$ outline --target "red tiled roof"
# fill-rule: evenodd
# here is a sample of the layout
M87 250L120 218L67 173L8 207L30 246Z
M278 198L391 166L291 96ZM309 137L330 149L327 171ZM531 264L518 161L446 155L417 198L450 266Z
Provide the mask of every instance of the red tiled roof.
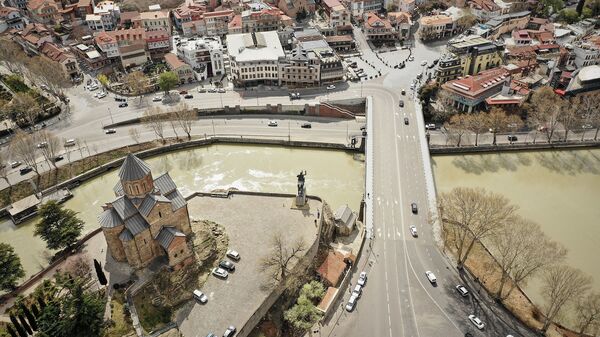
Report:
M392 22L398 24L396 23L401 23L405 22L407 23L411 23L411 17L412 17L409 13L403 12L389 12L388 15L388 19Z
M330 8L341 5L340 1L338 0L323 0L322 3L323 4Z
M335 35L331 36L326 36L325 38L326 42L330 43L339 42L350 42L354 40L353 36L349 35Z
M472 76L468 76L464 78L450 81L441 86L445 89L460 93L466 96L476 96L481 93L499 85L502 85L505 78L509 75L508 71L503 68L494 68L479 73L478 75Z
M138 17L139 16L139 12L137 11L127 11L125 12L121 12L120 15L120 22L123 22L130 21L134 18Z
M175 54L171 53L167 53L166 55L165 53L164 59L171 69L177 69L183 66L184 66L188 65L181 60Z
M391 29L392 27L389 21L390 20L380 18L377 14L373 13L367 13L367 20L366 18L364 25L365 23L366 28L386 28ZM380 26L375 24L380 23Z
M242 26L242 19L241 15L237 14L239 15L235 15L228 25L228 28L232 29L239 28Z
M317 308L325 312L330 305L336 293L339 289L334 287L328 287L326 293L323 297L319 304L318 303Z
M100 31L94 38L94 39L96 43L97 44L116 43L117 42L115 37L109 34L104 31Z
M485 11L491 12L499 10L500 8L497 4L490 0L471 0L470 3L472 6Z
M216 11L207 13L204 13L204 17L213 17L228 16L233 15L233 11L231 10L224 10L220 11Z
M11 7L0 7L0 17L5 17L9 15L10 13L14 12L18 12L18 9Z
M346 267L346 263L344 261L344 257L341 253L337 252L330 251L327 256L325 260L318 269L317 272L321 277L323 279L328 281L332 286L337 286L344 271Z
M41 49L41 53L50 59L56 62L62 62L68 59L73 59L74 55L67 51L59 47L51 42L45 42Z

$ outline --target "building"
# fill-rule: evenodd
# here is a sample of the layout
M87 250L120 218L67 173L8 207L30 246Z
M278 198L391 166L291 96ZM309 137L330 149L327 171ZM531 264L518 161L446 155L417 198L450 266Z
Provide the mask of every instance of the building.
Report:
M113 189L116 196L115 200L103 206L103 211L98 218L111 255L117 262L126 262L132 267L138 269L146 266L157 257L166 256L170 267L177 270L185 265L193 262L194 258L193 252L188 243L188 236L192 233L188 214L187 203L170 176L166 173L154 179L150 167L144 162L130 153L124 161L119 172L119 181Z
M94 41L96 45L105 56L107 58L114 58L119 57L119 53L118 44L116 38L113 36L104 32L100 32L94 37Z
M406 12L388 12L387 18L394 29L395 29L397 38L402 41L411 39L412 27L413 23L410 14Z
M467 112L472 112L482 107L486 99L500 93L505 82L510 81L509 73L503 68L494 68L482 72L474 76L469 75L463 78L452 80L442 84L441 88L443 93L440 96L443 104L452 106L460 111Z
M578 68L586 67L592 65L596 65L600 64L600 35L592 35L577 41L573 45L573 52L575 55L575 66Z
M351 26L351 17L350 13L342 3L338 0L323 0L321 3L324 13L327 16L329 25L333 28Z
M556 92L565 97L571 97L585 95L583 96L592 95L598 95L600 92L600 65L595 64L595 65L586 66L573 72L571 80L564 91L558 91Z
M112 37L117 44L118 53L122 67L127 68L142 65L149 61L149 56L146 49L145 31L144 28L131 28L129 29L122 29L106 32L105 33ZM110 42L106 44L112 47L112 43ZM98 46L103 51L103 47Z
M29 0L27 3L26 8L32 20L39 23L49 24L50 23L56 23L60 21L59 5L53 0Z
M116 29L118 23L120 18L120 10L119 6L112 1L107 1L100 2L95 6L93 8L93 14L85 14L85 21L89 28L93 31L107 31Z
M213 37L205 37L203 38L183 38L175 40L175 47L177 52L177 56L183 60L186 64L190 65L197 80L202 81L210 77L225 74L223 53L223 49L219 38Z
M159 10L157 11L152 11L139 13L139 15L131 20L134 28L143 28L145 31L160 30L162 29L166 31L170 34L171 32L171 22L169 18L169 11L164 11Z
M350 11L353 17L362 19L365 13L375 12L379 12L383 7L383 1L379 0L344 0L346 6Z
M428 40L439 39L454 34L456 27L452 17L444 14L440 14L438 15L424 16L420 18L419 37L423 40Z
M296 18L298 12L305 10L308 13L314 13L316 10L315 0L277 0L276 4L278 8L282 10L284 14L292 18Z
M414 13L415 9L415 0L400 0L399 3L399 8L398 8L401 12L410 13Z
M222 37L228 34L228 23L232 20L234 16L234 12L231 10L223 10L203 14L203 17L205 22L206 28L206 36L215 36Z
M314 30L308 30L308 29L303 32L296 32L297 43L304 51L312 51L319 58L320 70L320 77L321 85L341 81L345 74L345 69L341 59L328 44L320 34L316 35L311 32Z
M176 29L181 30L183 29L183 23L201 20L203 13L207 12L207 8L205 4L197 2L193 2L191 3L186 1L172 11L171 10L173 22Z
M158 28L160 29L155 29L146 31L144 35L145 42L147 51L149 52L151 59L156 60L160 60L164 55L172 50L172 41L171 36L169 32L163 28Z
M0 33L1 33L9 29L23 30L25 27L25 23L18 9L13 7L0 7Z
M395 42L397 35L395 30L387 18L383 18L375 13L369 12L364 14L363 29L366 39L375 43L386 43Z
M236 86L251 86L260 84L273 85L278 85L278 60L285 56L277 32L273 31L261 32L227 35L227 41L228 51L230 56L232 80Z
M72 48L71 48L76 54L79 60L83 62L88 69L94 70L98 70L111 63L110 59L98 52L94 46L90 46L83 44L78 44Z
M339 207L336 211L334 215L335 230L337 235L342 235L346 236L350 235L354 228L356 224L358 218L357 214L350 209L348 205L344 205Z
M288 55L279 59L278 70L279 86L286 86L289 88L303 87L320 86L320 60L314 51L307 51L298 46Z
M493 18L510 12L510 5L500 1L486 0L469 0L467 4L470 9L471 13L477 17L481 23L492 19Z
M16 8L20 10L26 10L27 8L27 0L8 0L7 3L8 7L11 7Z
M355 41L352 35L335 35L333 36L325 36L325 40L329 46L337 52L340 53L351 51L354 51L356 48Z
M516 29L524 29L528 25L530 17L530 11L522 11L520 12L513 12L495 17L483 24L478 26L479 30L477 35L494 40L498 39L501 35L509 33Z
M23 30L15 32L13 36L13 40L20 45L27 54L31 56L34 55L38 55L41 48L44 43L53 41L53 37L51 33L43 24L35 23L27 24Z
M279 30L293 25L293 20L278 9L265 6L267 7L261 7L244 10L241 14L235 15L228 25L228 30L229 34L234 34L266 31L275 30Z
M498 42L493 42L476 35L471 35L453 39L448 42L446 51L442 56L437 66L436 73L437 78L440 83L455 79L461 76L471 75L475 75L481 71L496 67L503 63L504 45Z
M195 80L194 72L191 66L182 61L178 56L172 53L168 53L164 55L164 59L169 69L177 75L180 84L191 83Z
M77 60L74 54L66 48L62 48L52 42L45 42L40 50L40 54L52 61L56 62L60 67L66 78L74 81L81 74Z

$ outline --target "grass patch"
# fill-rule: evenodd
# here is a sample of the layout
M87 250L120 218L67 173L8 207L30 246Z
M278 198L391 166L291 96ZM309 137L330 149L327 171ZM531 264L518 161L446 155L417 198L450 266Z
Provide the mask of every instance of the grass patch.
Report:
M111 323L104 332L103 337L120 337L128 335L134 331L131 320L130 315L125 303L126 303L124 295L122 291L116 290L113 295L111 301Z

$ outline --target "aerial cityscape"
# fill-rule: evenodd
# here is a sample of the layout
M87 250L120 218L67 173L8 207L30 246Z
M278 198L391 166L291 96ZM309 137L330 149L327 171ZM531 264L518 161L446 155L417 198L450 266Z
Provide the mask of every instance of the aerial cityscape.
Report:
M600 337L600 205L600 0L1 0L0 13L0 337L479 337Z

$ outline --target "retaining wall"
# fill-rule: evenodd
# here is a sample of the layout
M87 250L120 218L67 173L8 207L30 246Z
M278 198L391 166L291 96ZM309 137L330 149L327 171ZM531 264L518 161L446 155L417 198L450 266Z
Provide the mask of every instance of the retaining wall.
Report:
M480 153L516 152L524 151L545 150L579 149L600 148L600 141L595 142L593 141L569 141L567 142L541 143L517 144L499 144L495 146L491 145L475 146L464 146L460 147L450 146L443 146L429 145L429 152L433 155L444 155Z

